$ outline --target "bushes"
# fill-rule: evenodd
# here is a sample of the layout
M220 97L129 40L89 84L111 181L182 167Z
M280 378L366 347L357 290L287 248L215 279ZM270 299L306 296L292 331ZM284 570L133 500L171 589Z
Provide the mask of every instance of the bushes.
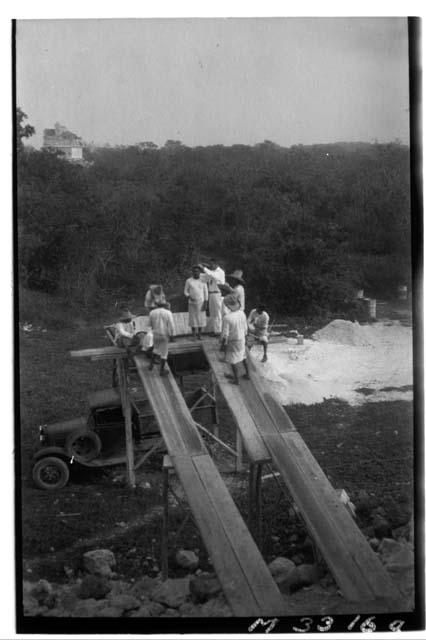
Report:
M399 145L322 145L285 149L271 143L250 147L242 145L189 148L175 143L159 150L149 146L96 150L90 166L76 166L43 151L18 154L18 228L20 280L23 285L43 291L54 291L69 298L71 304L90 310L114 296L140 297L150 282L161 282L170 291L180 292L191 264L203 255L216 255L229 272L237 268L244 269L249 306L261 297L276 313L305 314L345 311L358 287L383 295L410 281L410 226L408 170L408 149Z

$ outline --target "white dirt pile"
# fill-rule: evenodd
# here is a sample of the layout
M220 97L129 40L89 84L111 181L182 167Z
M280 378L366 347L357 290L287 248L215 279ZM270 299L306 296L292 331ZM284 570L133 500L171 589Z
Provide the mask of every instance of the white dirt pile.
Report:
M261 347L256 347L251 351L262 373L282 404L314 404L329 398L341 399L355 405L365 402L402 399L412 400L413 371L412 356L412 329L397 322L378 322L369 326L342 320L335 320L313 335L313 340L305 339L304 344L299 346L294 339L269 345L267 363L261 363Z

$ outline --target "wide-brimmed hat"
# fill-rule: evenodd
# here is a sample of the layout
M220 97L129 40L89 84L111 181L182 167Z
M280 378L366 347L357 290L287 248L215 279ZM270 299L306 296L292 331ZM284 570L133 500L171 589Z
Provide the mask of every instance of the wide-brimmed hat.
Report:
M228 294L223 300L224 304L231 310L229 311L236 311L240 309L241 305L238 299L235 295L231 294Z
M201 273L203 270L203 268L199 265L201 264L196 264L191 267L191 271L192 271L196 269L200 271Z
M134 315L128 309L126 310L121 310L121 315L119 319L119 322L126 322L131 321L134 317Z
M235 279L233 280L240 282L238 283L244 284L244 281L242 277L243 273L242 270L235 270L233 273L228 275L228 279Z

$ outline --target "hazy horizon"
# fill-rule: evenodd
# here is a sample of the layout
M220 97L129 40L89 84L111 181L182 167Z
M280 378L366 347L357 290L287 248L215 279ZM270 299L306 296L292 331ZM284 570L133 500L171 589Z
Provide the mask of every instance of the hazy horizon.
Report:
M42 144L43 129L52 128L57 120L89 143L116 146L151 141L161 147L169 138L190 146L257 144L267 139L283 147L344 142L409 142L408 36L406 18L376 18L103 19L99 20L18 20L16 31L17 62L16 67L17 104L26 113L37 134L27 141L37 148Z

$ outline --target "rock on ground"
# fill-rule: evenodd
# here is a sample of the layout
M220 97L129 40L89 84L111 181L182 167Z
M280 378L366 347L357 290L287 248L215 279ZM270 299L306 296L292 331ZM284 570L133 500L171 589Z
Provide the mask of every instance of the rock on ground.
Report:
M141 604L140 600L133 596L128 594L120 594L113 596L110 600L110 606L113 607L120 608L124 611L128 611L134 609L138 609Z
M291 571L295 569L295 563L291 560L285 557L277 557L270 563L269 563L268 567L273 577L275 578L287 576Z
M93 598L98 600L104 598L105 595L111 591L111 584L105 577L91 574L84 577L78 589L77 594L79 598L84 599Z
M144 576L140 579L131 587L130 592L132 595L138 598L145 597L150 598L154 590L161 584L158 579L147 576Z
M55 598L54 598L52 585L45 579L40 579L36 584L30 591L30 595L36 600L39 605L44 605L50 608L52 608L54 604Z
M301 588L318 582L321 577L321 572L317 565L307 564L303 563L296 566L291 570L290 566L288 571L274 576L274 579L278 586L281 592L288 595Z
M219 596L219 597L208 600L207 602L200 607L201 617L228 617L232 616L232 612L226 601L224 597Z
M110 577L113 573L112 568L116 566L116 562L114 554L110 550L104 549L97 549L85 553L83 556L83 563L85 568L89 573L106 577Z
M152 599L171 608L176 608L183 604L190 594L189 587L189 577L174 579L168 579L157 587L152 594Z
M199 559L195 552L190 550L180 549L176 554L176 563L183 568L191 571L197 568L199 563Z
M211 573L206 573L196 576L191 576L189 585L190 591L196 601L203 602L209 598L216 595L221 592L221 584L215 575Z

